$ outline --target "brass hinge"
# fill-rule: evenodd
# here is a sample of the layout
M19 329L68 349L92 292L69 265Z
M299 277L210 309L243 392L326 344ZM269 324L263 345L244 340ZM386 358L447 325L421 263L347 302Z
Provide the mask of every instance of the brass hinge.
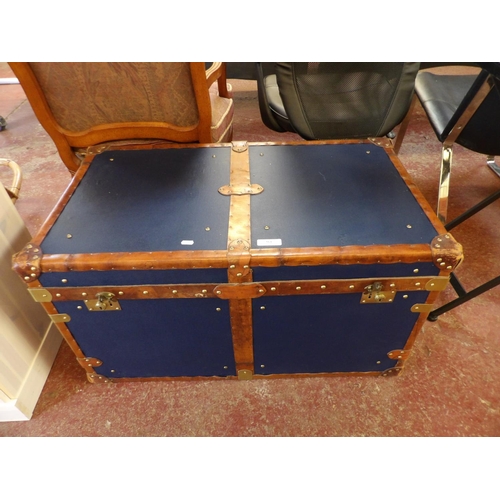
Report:
M361 298L361 303L388 303L393 302L396 292L395 290L384 290L383 284L380 282L376 282L367 286L366 286Z
M35 302L51 302L52 300L52 295L48 290L41 288L28 288L28 292L30 293L32 297Z

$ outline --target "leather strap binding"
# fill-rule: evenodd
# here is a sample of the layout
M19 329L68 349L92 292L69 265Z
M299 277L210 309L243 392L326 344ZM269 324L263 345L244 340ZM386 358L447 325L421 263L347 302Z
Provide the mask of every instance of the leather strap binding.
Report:
M230 203L228 235L228 283L245 283L253 281L253 273L249 266L250 260L251 233L250 218L250 202L251 194L243 194L240 192L231 194ZM254 373L253 346L252 305L252 298L229 299L229 305L235 361L237 372L244 372L248 379L248 372ZM230 178L230 186L250 185L249 151L246 143L233 143L231 153Z

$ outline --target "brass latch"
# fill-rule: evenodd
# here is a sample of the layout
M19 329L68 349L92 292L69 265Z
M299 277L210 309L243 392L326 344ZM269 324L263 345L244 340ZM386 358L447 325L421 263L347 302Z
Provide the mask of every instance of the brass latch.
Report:
M384 303L393 302L397 290L384 290L383 284L380 282L376 282L372 284L367 286L366 286L362 295L361 299L361 303Z
M96 299L89 300L85 300L85 304L89 311L112 311L121 310L120 305L114 294L109 292L100 292L96 294Z

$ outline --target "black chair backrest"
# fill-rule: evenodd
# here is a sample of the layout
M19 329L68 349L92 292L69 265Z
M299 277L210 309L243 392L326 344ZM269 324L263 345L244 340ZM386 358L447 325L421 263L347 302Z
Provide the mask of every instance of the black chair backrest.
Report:
M332 62L310 63L276 63L276 76L280 94L288 117L299 135L307 139L340 139L378 137L386 135L403 120L409 108L413 94L416 75L419 69L419 63L362 63Z
M486 97L472 116L458 136L455 142L472 151L483 154L495 156L500 155L500 63L477 63L482 69L440 136L440 140L444 141L450 132L469 105L472 100L485 81L489 78L492 85L491 89Z

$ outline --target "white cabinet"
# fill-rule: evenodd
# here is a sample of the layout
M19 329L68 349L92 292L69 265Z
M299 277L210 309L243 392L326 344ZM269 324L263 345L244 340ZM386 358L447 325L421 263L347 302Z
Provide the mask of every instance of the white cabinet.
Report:
M25 285L11 269L11 257L31 239L30 234L2 184L0 183L0 353L0 421L8 421L29 420L31 417L60 345L62 338L45 311L39 303L34 302Z

